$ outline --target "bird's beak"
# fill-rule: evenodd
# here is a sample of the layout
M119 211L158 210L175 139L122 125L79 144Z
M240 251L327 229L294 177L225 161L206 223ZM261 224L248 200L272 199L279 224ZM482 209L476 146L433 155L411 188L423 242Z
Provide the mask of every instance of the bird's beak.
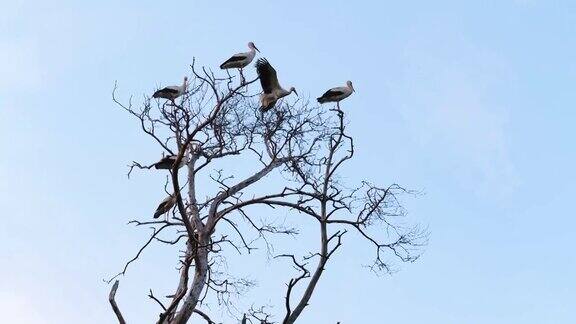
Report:
M294 90L293 90L296 95L298 96L298 94L295 88Z
M254 45L255 50L260 53L259 49Z

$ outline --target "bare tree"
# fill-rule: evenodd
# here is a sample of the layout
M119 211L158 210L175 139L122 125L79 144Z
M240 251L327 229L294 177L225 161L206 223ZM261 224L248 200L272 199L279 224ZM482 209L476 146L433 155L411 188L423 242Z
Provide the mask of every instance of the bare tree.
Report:
M191 81L187 93L174 101L159 101L146 97L140 107L134 107L131 100L124 104L116 97L117 87L113 91L113 101L137 119L142 131L152 138L164 153L176 156L165 186L166 192L176 198L175 209L164 220L135 220L130 223L140 226L153 226L151 235L138 252L110 282L122 275L147 247L154 243L184 246L184 252L179 257L179 281L168 301L163 302L150 291L149 297L161 308L157 324L184 324L195 314L207 323L215 323L206 312L200 309L208 295L218 299L223 307L230 306L228 296L240 293L255 283L244 279L237 279L218 270L218 264L226 261L221 256L223 251L231 249L239 253L253 250L259 242L246 237L255 233L269 247L274 244L274 235L296 235L298 230L272 221L261 223L256 220L257 206L281 208L311 219L318 224L319 249L315 251L295 251L274 255L274 259L292 266L297 272L286 284L282 323L295 323L311 300L314 291L332 256L344 243L344 235L350 232L374 249L373 270L390 272L392 258L409 263L418 258L421 246L426 243L427 232L416 226L404 226L405 213L399 201L400 195L413 193L395 184L382 188L364 181L350 189L339 178L340 167L355 155L353 139L347 134L345 114L339 105L329 110L299 99L294 102L282 101L271 111L263 113L258 109L258 79L237 81L229 74L223 77L216 76L211 70L197 67L194 62L191 66ZM265 306L242 311L241 323L272 323L274 314ZM251 172L239 180L234 172L215 168L220 160L240 159ZM253 185L274 173L282 182L277 191L258 194ZM210 179L218 189L213 193L200 191L198 184L201 179ZM110 302L120 322L124 320L114 300L117 282L110 293ZM151 169L155 164L132 163L128 175L136 169ZM242 220L249 226L239 226ZM187 167L180 170L182 163Z

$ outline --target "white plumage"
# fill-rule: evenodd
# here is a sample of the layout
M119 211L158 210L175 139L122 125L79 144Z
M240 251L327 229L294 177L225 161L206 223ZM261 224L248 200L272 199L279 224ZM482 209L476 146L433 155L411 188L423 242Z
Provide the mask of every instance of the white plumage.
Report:
M170 195L161 202L158 206L154 214L154 218L157 218L162 215L170 211L175 204L176 203L176 199L175 195Z
M250 51L242 53L235 54L219 66L222 69L226 69L237 68L241 69L250 64L256 55L256 51L260 52L256 47L253 42L249 42L248 45Z
M184 76L184 80L182 85L180 86L168 86L162 89L158 90L153 94L153 98L162 98L174 101L174 100L182 95L186 92L187 82L188 78Z
M265 112L273 108L278 100L288 95L293 92L297 95L296 89L292 87L288 90L283 89L279 84L276 71L265 58L260 58L256 63L256 67L257 71L263 91L263 92L260 96L261 110Z
M346 86L342 87L338 87L332 88L325 92L322 96L317 98L317 101L322 104L328 102L338 102L348 97L355 91L351 81L347 81Z

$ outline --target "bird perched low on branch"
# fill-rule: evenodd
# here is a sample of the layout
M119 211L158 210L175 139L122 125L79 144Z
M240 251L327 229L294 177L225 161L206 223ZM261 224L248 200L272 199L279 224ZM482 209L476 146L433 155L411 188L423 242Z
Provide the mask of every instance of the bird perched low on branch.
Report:
M176 202L176 196L174 195L170 195L161 202L158 206L154 214L154 218L157 218L162 215L170 211L174 206Z
M169 155L165 157L164 157L159 161L154 164L155 169L172 169L176 161L177 157L176 155ZM179 168L185 165L186 163L186 158L184 157L181 162L179 166Z
M240 72L240 75L242 79L242 82L244 82L244 77L242 73L243 68L250 64L253 60L256 54L256 51L260 52L253 42L249 42L248 45L250 51L242 53L235 54L219 66L222 69L227 69L238 68Z
M283 89L279 84L276 71L265 58L261 58L257 60L256 65L257 72L259 77L263 92L260 96L261 111L265 112L273 108L278 100L288 95L293 92L298 95L296 90L293 86L288 90Z
M317 101L321 104L328 102L338 102L346 98L351 95L355 91L351 81L347 81L346 86L342 87L338 87L332 88L325 92L322 96L317 98Z
M182 85L180 86L168 86L162 89L158 90L153 94L153 98L160 98L167 99L173 101L177 98L184 94L186 91L188 78L184 76L184 80Z

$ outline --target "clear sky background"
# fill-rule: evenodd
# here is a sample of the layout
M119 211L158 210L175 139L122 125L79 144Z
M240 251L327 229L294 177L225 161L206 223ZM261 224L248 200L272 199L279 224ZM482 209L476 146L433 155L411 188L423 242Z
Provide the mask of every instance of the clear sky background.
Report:
M317 96L327 88L353 79L357 92L346 101L351 133L356 139L357 154L343 175L353 183L362 177L383 185L395 182L426 193L405 203L411 220L430 226L431 239L421 260L400 266L399 273L377 277L364 267L373 252L350 236L346 247L335 256L300 323L502 323L576 323L576 278L574 190L576 155L575 107L576 95L576 2L570 1L518 0L478 1L224 1L10 1L0 3L0 247L0 308L3 321L22 324L71 323L115 323L106 299L109 287L101 281L118 271L149 233L124 224L132 218L148 219L162 196L163 175L144 171L127 180L127 166L132 160L153 161L162 154L152 142L139 132L139 125L112 103L110 93L117 79L122 98L152 93L159 85L178 84L195 56L201 64L216 68L227 56L246 49L246 42L253 41L277 69L284 86L294 85L302 96ZM122 279L117 299L130 323L152 323L159 309L145 297L149 288L166 295L176 285L175 250L155 246ZM261 282L246 298L276 305L275 314L282 314L282 291L289 276L265 260L248 264L231 264Z

